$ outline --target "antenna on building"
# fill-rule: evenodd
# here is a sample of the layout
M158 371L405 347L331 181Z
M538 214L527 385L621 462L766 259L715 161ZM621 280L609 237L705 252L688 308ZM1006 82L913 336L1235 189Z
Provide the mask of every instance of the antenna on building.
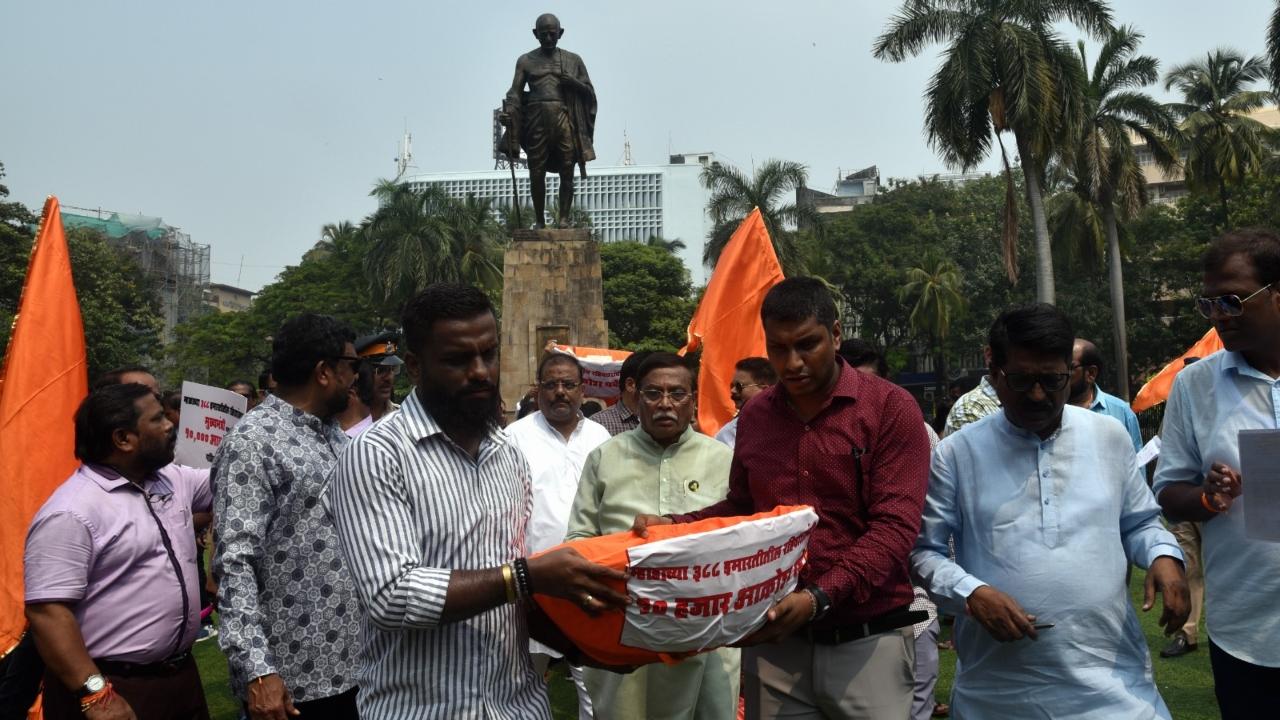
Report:
M406 127L398 148L398 154L395 160L397 171L394 180L399 180L412 165L413 154L412 151L412 135L408 132Z
M620 164L625 167L635 165L632 153L632 149L626 129L624 128L624 145L623 156Z

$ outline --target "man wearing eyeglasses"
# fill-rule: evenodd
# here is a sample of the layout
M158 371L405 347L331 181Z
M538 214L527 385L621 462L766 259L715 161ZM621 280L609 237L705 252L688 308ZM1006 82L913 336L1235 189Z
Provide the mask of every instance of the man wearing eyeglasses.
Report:
M528 461L531 470L532 508L527 526L526 543L529 554L541 552L562 543L567 532L568 518L588 454L611 438L607 429L583 416L581 410L583 400L582 367L573 356L553 352L545 355L538 368L535 400L538 410L511 424L505 429ZM584 681L582 667L570 666L570 673L578 691L580 720L592 720L592 705ZM543 675L552 659L561 657L560 653L535 640L530 640L530 649L538 675Z
M372 368L374 388L373 397L370 407L370 416L374 423L387 414L399 409L399 405L393 401L394 385L403 365L403 360L397 356L399 335L394 330L358 338L355 343L356 354Z
M1144 633L1129 600L1125 578L1129 563L1149 568L1144 610L1151 609L1157 589L1165 602L1160 622L1170 634L1185 622L1189 601L1177 540L1160 524L1159 508L1138 467L1134 450L1125 429L1110 418L1067 404L1074 331L1067 317L1052 305L1038 304L1004 311L990 328L990 377L1003 409L944 439L935 452L920 536L911 563L940 608L956 614L955 641L959 662L950 705L956 717L1170 718L1154 682ZM954 537L955 560L949 558L948 541Z
M747 357L735 363L735 372L730 385L730 396L739 414L744 405L754 397L777 382L777 375L766 357ZM715 439L725 444L732 449L736 442L738 416L736 416L716 433Z
M732 453L725 445L691 429L694 412L694 376L684 358L670 353L653 353L641 363L636 373L639 401L640 428L615 436L588 455L569 520L568 539L592 537L629 530L636 515L682 513L699 509L725 498ZM730 720L737 714L739 650L722 648L671 666L659 664L645 666L628 675L589 668L585 671L587 685L597 717L613 720L645 720L649 718L696 718L700 720Z
M1274 712L1275 685L1280 679L1280 617L1275 600L1280 594L1280 544L1253 539L1246 534L1243 506L1249 499L1247 478L1242 477L1238 438L1241 431L1280 429L1280 236L1270 230L1246 229L1227 233L1212 243L1203 261L1203 296L1197 300L1198 308L1215 326L1226 350L1198 360L1177 375L1168 400L1161 437L1163 443L1153 486L1166 515L1174 521L1199 521L1204 578L1206 622L1210 630L1210 657L1219 707L1224 720L1267 716Z
M243 701L249 720L284 720L300 712L306 717L354 718L359 647L359 604L349 571L340 552L337 533L320 502L321 493L349 440L336 418L346 407L360 361L353 346L354 333L333 317L307 313L287 320L274 337L270 367L278 388L224 437L213 464L215 535L214 575L218 580L219 644L227 657L232 691Z

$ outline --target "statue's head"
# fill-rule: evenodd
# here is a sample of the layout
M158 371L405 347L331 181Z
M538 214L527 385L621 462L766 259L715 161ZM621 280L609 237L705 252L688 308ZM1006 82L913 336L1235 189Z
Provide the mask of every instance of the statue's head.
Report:
M562 36L564 32L557 17L549 12L537 18L533 32L542 48L548 50L555 48L558 41Z

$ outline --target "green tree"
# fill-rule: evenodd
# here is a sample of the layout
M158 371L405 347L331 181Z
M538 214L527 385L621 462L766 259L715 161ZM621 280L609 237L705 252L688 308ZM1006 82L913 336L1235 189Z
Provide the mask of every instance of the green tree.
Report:
M793 231L788 230L789 226L821 228L823 218L812 206L794 203L796 190L807 183L807 169L803 164L771 158L763 163L750 178L734 167L718 163L709 164L702 170L701 183L712 192L706 209L714 225L704 250L703 262L713 269L735 229L753 209L759 208L776 253L785 275L805 274L806 269Z
M609 327L611 347L633 350L673 350L684 346L689 322L696 307L688 271L678 257L664 249L637 242L613 242L600 245L603 282L604 315Z
M925 256L919 266L911 267L906 273L907 281L897 293L902 302L911 304L912 308L909 318L910 325L917 332L931 339L937 351L937 375L940 395L945 393L948 380L945 344L955 318L965 311L967 304L962 293L963 283L959 269L952 261L935 252Z
M1053 303L1055 292L1052 256L1041 183L1047 161L1063 135L1078 119L1082 79L1070 48L1054 31L1054 23L1069 21L1097 38L1112 30L1111 13L1104 2L1096 0L908 0L873 46L875 57L897 63L920 53L932 43L949 42L942 64L926 89L925 125L929 141L949 165L971 169L989 153L994 134L1004 159L1006 179L1003 244L1008 275L1016 281L1016 215L1012 172L999 134L1011 131L1016 144L1035 233L1037 299Z
M441 281L470 283L492 293L500 290L502 281L502 256L505 240L501 227L493 217L489 201L469 197L461 201L448 197L441 188L432 186L420 192L382 180L371 194L379 199L379 208L366 220L364 227L370 241L365 261L365 270L371 282L374 298L385 310L394 311L429 283Z
M1221 228L1231 227L1231 222L1227 188L1239 185L1245 178L1259 173L1270 154L1269 143L1275 141L1275 132L1247 114L1262 107L1272 96L1266 91L1250 89L1253 84L1266 76L1267 64L1261 57L1245 58L1240 52L1227 48L1220 48L1207 54L1205 58L1175 67L1165 77L1165 90L1177 88L1184 101L1169 105L1181 123L1180 145L1185 155L1184 165L1187 187L1193 193L1216 193L1221 213Z
M1083 121L1062 151L1065 162L1072 170L1073 184L1065 199L1055 203L1058 217L1050 212L1056 240L1069 240L1065 245L1088 244L1088 256L1097 256L1096 247L1105 241L1113 319L1112 335L1117 373L1116 393L1128 400L1128 359L1123 274L1118 216L1132 217L1146 201L1146 180L1130 138L1140 138L1160 169L1170 171L1178 164L1170 140L1179 133L1172 115L1166 107L1139 89L1158 81L1158 61L1152 57L1135 54L1143 36L1126 25L1113 32L1103 44L1090 73L1084 43L1079 43L1080 70L1089 79L1083 87Z

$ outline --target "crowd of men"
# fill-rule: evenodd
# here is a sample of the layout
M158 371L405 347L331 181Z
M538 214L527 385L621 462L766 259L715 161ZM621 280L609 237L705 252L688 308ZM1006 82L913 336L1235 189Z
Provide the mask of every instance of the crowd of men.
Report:
M403 349L394 333L360 338L332 317L307 313L287 320L274 336L269 375L231 384L252 406L224 439L209 471L174 465L176 416L145 368L124 368L96 381L74 417L78 469L48 500L31 523L24 560L28 639L0 674L6 690L43 669L44 713L50 719L207 718L209 714L192 650L209 609L201 591L216 593L217 640L226 655L232 690L250 719L550 718L546 681L549 667L561 664L578 691L579 718L929 718L1170 718L1127 585L1131 565L1146 570L1145 612L1160 598L1170 657L1196 649L1197 605L1187 579L1203 585L1216 697L1224 719L1268 717L1271 681L1280 678L1280 546L1246 534L1238 432L1280 428L1280 236L1244 229L1216 238L1205 258L1201 308L1227 349L1186 367L1172 387L1153 487L1135 457L1143 439L1126 403L1097 387L1103 359L1060 309L1044 304L1011 308L993 320L986 348L987 374L948 408L941 442L910 393L889 381L886 359L866 342L844 337L833 299L821 281L797 276L773 286L760 309L768 356L740 360L729 388L739 413L713 439L696 428L697 374L685 358L668 352L634 353L622 364L619 401L588 419L584 413L583 369L571 355L542 357L526 416L506 426L498 391L500 334L486 294L463 285L433 284L408 303L402 315ZM530 601L533 593L562 598L594 614L626 608L625 573L587 561L573 546L577 539L802 504L818 514L798 586L769 610L765 623L741 642L671 664L608 668L582 652ZM934 704L940 615L952 615L958 665L949 707ZM199 537L213 524L211 577L203 578ZM414 389L396 406L392 389L402 367Z

